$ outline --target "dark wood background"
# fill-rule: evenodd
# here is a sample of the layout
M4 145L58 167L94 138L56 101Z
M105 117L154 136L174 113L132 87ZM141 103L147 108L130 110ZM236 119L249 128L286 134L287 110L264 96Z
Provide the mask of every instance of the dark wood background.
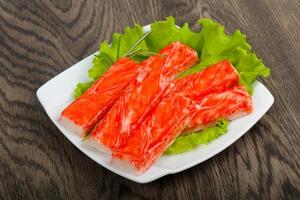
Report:
M300 75L300 0L234 0L230 1L208 0L199 1L159 0L153 1L143 0L102 0L98 1L87 0L0 0L0 165L0 199L300 199ZM229 32L238 28L248 35L248 39L257 53L272 70L271 77L262 81L275 97L275 103L268 113L244 136L226 150L209 160L183 172L165 177L148 184L138 184L125 179L101 167L79 151L65 138L51 122L37 100L35 93L37 88L60 72L97 50L99 43L104 39L109 39L112 33L120 31L126 26L137 22L144 25L163 18L170 15L176 17L179 24L188 21L196 28L196 20L202 17L210 17L224 24Z

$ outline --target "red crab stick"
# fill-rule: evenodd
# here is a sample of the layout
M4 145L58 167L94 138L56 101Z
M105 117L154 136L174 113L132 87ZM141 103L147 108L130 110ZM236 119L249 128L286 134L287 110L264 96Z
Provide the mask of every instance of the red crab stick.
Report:
M195 101L199 100L206 95L217 91L221 91L225 89L229 88L235 85L239 80L239 74L231 63L227 61L222 61L218 63L208 67L201 71L196 73L174 81L175 85L173 91L186 97L190 98Z
M123 94L124 90L131 80L135 78L140 68L134 61L128 58L121 58L108 69L87 91L81 96L72 103L62 112L61 117L61 122L67 127L71 130L81 135L91 130L94 126L106 113L111 107L118 97Z
M154 108L161 99L167 92L169 88L170 82L169 80L174 78L179 73L186 69L198 61L196 52L190 48L177 42L174 42L160 52L163 56L153 56L141 63L144 69L150 69L149 74L142 72L143 76L139 76L127 87L123 96L116 102L112 108L98 125L92 132L92 138L97 142L104 145L110 149L113 149L123 143L130 134L132 130L136 128L144 119L144 118L151 109Z
M212 93L204 97L196 103L199 105L199 109L195 111L194 117L192 118L184 132L198 131L206 127L214 124L220 119L226 119L231 120L251 113L253 109L252 98L244 87L240 85L237 85L232 88L221 92Z
M191 100L175 93L169 93L146 118L144 122L132 133L125 144L116 149L113 153L113 157L128 161L140 172L144 172L157 160L182 131L190 120L191 118L190 113L194 113L194 105Z

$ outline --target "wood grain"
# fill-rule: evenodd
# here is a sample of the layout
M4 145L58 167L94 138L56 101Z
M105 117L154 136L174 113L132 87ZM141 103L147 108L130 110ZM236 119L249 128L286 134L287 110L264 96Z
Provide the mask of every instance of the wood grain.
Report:
M207 0L200 1L178 0L151 0L128 1L92 0L30 0L0 0L0 147L0 199L300 199L300 78L300 0L235 0L229 1ZM170 175L148 184L137 184L112 173L98 165L80 152L54 127L38 102L35 95L37 88L55 75L94 52L103 39L109 40L112 33L120 31L126 26L135 23L147 24L170 15L175 16L180 24L187 21L196 29L196 20L202 17L210 17L224 24L229 32L238 28L248 35L248 39L257 53L272 70L271 76L267 79L262 80L275 97L275 103L268 113L246 134L233 145L213 158L188 170L174 175Z

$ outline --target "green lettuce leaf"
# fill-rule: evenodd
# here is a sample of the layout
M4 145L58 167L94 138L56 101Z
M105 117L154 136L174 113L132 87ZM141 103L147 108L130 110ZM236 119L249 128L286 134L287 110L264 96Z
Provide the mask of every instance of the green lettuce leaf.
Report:
M187 22L181 27L176 26L175 18L169 17L164 21L159 21L151 24L151 34L147 37L139 44L138 48L153 52L157 52L172 42L178 41L195 49L198 53L200 62L183 73L179 77L195 73L209 66L225 59L230 61L236 68L240 75L240 83L244 85L252 95L253 89L253 84L258 76L266 77L270 74L270 70L263 63L251 50L251 46L246 40L246 36L238 30L234 31L231 35L226 33L223 26L216 22L210 19L201 19L198 21L201 27L200 31L192 31ZM93 82L99 78L118 58L124 56L131 47L143 34L143 30L140 25L136 25L132 28L126 28L123 35L117 33L113 35L111 45L106 42L101 43L99 52L93 61L93 65L89 72L90 82L78 84L74 92L74 98L79 96L91 86ZM175 154L184 152L194 148L200 144L205 144L227 132L228 121L221 121L215 126L206 129L196 133L191 133L187 135L178 137L165 153L168 154ZM133 57L134 60L139 61L148 58L142 55Z
M258 59L256 55L252 52L248 52L241 48L237 48L238 52L239 58L238 62L235 64L235 68L239 71L240 77L240 83L244 85L251 95L253 93L253 89L252 85L255 81L258 76L262 76L265 77L269 76L270 72L270 69L266 67L263 63L261 59Z
M227 132L228 122L229 121L223 120L219 122L215 126L207 128L199 132L191 133L184 135L178 136L172 145L168 147L168 149L163 153L168 155L173 154L177 154L185 152L191 150L195 148L201 144L207 144L213 140L219 137Z
M179 41L184 44L188 45L196 50L200 49L201 37L200 33L194 32L189 27L188 23L185 23L181 28L176 26L175 20L173 17L169 17L164 21L159 21L152 24L151 25L151 34L145 40L149 50L155 52L157 52L165 47L169 44L175 41Z

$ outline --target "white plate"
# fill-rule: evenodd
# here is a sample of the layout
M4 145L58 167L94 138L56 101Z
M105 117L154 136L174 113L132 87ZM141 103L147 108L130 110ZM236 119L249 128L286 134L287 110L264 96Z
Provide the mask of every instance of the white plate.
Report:
M80 150L89 157L102 166L121 176L140 183L146 183L157 179L168 174L172 174L182 171L200 163L210 158L223 150L233 143L247 132L269 109L274 102L274 98L264 85L257 81L254 88L253 100L254 106L254 112L244 117L232 121L229 125L227 134L224 135L213 141L207 145L202 145L191 151L182 154L171 156L163 156L147 171L143 175L138 175L120 165L111 163L110 156L91 147L82 142L80 137L69 131L59 124L58 120L61 112L72 100L73 91L78 82L83 82L88 80L87 73L88 69L92 66L92 61L96 52L51 79L37 90L37 97L52 121L64 135L71 142ZM145 26L143 31L149 31L151 27Z

